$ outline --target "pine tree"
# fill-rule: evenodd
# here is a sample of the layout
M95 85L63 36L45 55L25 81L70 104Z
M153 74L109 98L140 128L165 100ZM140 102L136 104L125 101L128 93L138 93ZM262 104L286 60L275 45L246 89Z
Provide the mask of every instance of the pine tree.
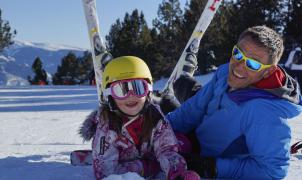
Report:
M82 84L90 80L90 74L91 74L93 70L93 74L94 73L92 57L91 53L87 51L85 51L82 57L79 57L77 61L79 62L78 67L78 75L79 83Z
M126 13L123 21L117 20L115 24L112 25L109 34L106 38L110 52L112 53L114 57L130 55L138 56L146 62L150 69L154 78L158 78L160 74L156 65L154 62L158 61L159 57L161 57L158 49L157 44L155 44L158 35L155 29L151 30L149 29L142 12L139 13L138 10L134 10L130 15Z
M4 48L12 44L13 44L13 42L12 40L17 33L16 29L15 31L14 29L12 33L11 30L12 30L11 28L8 21L3 20L1 16L2 14L1 8L0 10L0 52L3 51Z
M139 13L137 9L135 9L130 16L127 12L122 23L119 19L113 24L111 28L108 36L105 37L108 43L108 47L110 51L114 57L126 55L135 55L141 57L145 54L144 50L144 46L150 41L150 32L144 17L143 12Z
M265 24L265 25L274 29L280 32L282 27L284 14L284 5L285 5L283 0L265 0L267 1L259 0L241 0L234 3L234 13L232 18L235 18L236 22L240 24L240 26L236 26L237 32L239 33L246 29L246 28L257 25L261 25Z
M45 70L43 69L43 65L41 60L38 56L33 63L32 66L32 70L35 74L34 78L32 79L29 75L28 78L29 82L34 85L47 85L48 83L47 78L47 74Z
M70 85L79 84L80 82L79 78L78 77L78 63L79 65L77 58L74 53L70 52L66 55L66 56L62 58L61 64L62 65L58 66L57 71L53 76L53 84L58 85Z
M287 43L297 43L301 45L302 45L302 0L289 0L287 6L288 4L288 13L285 26L284 33L285 37L287 38L289 42Z
M153 20L153 25L158 33L158 37L156 39L155 43L160 55L156 66L160 68L159 70L162 76L169 76L173 70L184 48L182 45L182 40L181 36L182 36L180 29L181 29L181 23L183 18L182 9L181 11L179 0L163 0L159 6L157 14L159 17Z
M253 26L260 25L265 25L281 33L283 22L284 24L284 7L285 5L283 0L268 0L264 1L260 0L240 0L238 1L234 1L226 2L225 0L224 7L220 8L220 13L218 13L218 21L214 24L215 28L213 33L217 35L215 41L217 41L215 53L218 53L217 60L220 64L229 61L231 54L232 47L237 43L238 36L246 29Z

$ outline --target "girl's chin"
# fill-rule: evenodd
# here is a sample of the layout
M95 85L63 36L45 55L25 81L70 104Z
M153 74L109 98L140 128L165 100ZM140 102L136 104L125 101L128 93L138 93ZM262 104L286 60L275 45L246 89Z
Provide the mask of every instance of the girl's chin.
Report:
M138 114L139 112L139 110L133 109L127 109L123 112L125 113L133 116L134 115Z

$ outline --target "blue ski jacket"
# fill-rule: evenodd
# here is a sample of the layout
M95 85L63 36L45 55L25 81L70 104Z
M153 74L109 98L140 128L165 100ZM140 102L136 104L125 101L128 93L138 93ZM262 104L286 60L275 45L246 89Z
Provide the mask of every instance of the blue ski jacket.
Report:
M194 130L199 142L202 156L209 156L216 157L217 178L232 179L281 179L286 176L289 164L290 154L291 129L288 123L289 119L296 117L302 112L300 90L296 82L282 70L286 76L286 81L284 86L280 88L271 90L267 90L252 88L229 91L229 87L227 83L228 69L228 64L224 64L218 68L211 81L178 108L166 116L175 131L185 133Z

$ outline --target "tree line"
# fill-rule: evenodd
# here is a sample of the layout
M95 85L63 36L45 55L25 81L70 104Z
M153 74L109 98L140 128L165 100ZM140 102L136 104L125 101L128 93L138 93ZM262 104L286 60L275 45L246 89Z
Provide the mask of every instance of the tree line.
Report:
M66 85L87 84L91 84L94 77L92 56L87 50L81 57L77 57L73 52L69 52L67 55L62 58L61 63L62 64L57 67L57 71L52 75L50 75L51 79L50 80L48 76L45 70L44 71L42 60L38 56L34 61L32 65L32 70L34 73L34 77L28 76L28 80L30 84L37 85L45 85L50 84L49 79L53 85Z
M152 22L152 27L149 27L145 19L143 12L136 9L130 13L126 13L123 19L117 19L112 25L108 35L105 37L107 47L114 57L125 55L134 55L140 57L146 61L155 79L169 76L172 71L193 31L207 1L205 0L191 0L187 2L184 9L181 9L179 0L163 0L158 7L157 16ZM206 73L207 67L212 64L216 66L227 62L231 54L231 50L236 42L237 38L242 31L251 26L264 24L279 32L284 37L286 49L282 58L286 58L290 49L296 44L302 44L302 0L241 0L225 0L223 2L201 41L198 57L198 69L197 73ZM76 57L71 53L62 59L62 63L58 68L53 77L53 83L61 83L65 80L76 84L86 82L92 69L91 54L87 53L82 57ZM208 52L214 52L216 59L212 62Z

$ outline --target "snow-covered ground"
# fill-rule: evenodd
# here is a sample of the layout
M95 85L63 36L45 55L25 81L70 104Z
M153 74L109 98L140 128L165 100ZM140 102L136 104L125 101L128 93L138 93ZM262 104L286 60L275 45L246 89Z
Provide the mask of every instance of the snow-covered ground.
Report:
M41 87L37 86L23 86L19 87L0 87L0 180L12 180L55 179L90 180L94 179L92 168L89 166L71 166L69 163L69 155L71 151L78 149L90 149L90 143L83 143L77 132L79 127L83 120L97 105L96 87L90 86L45 86ZM302 165L302 154L292 155L290 170L287 179L301 179ZM302 118L297 118L292 124L294 140L302 140ZM141 179L138 175L131 173L121 176L111 176L107 179L119 179L124 180ZM206 76L198 78L203 82L207 82L210 76ZM154 85L158 88L162 87L164 81L160 81Z

